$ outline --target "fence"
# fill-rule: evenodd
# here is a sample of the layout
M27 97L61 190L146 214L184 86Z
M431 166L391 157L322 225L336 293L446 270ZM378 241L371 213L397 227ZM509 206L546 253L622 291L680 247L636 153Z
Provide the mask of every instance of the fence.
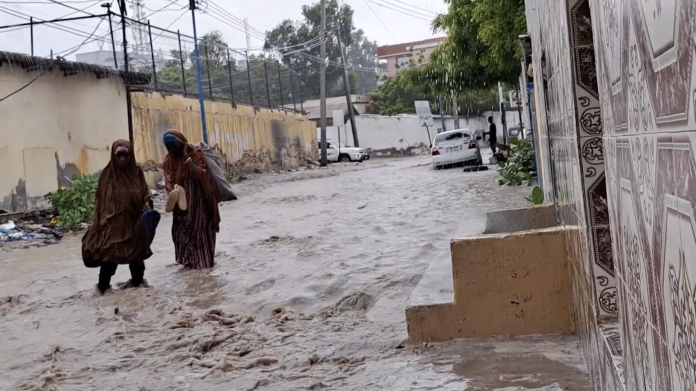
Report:
M0 10L28 21L20 24L0 26L0 32L29 32L27 52L34 56L41 38L37 36L37 29L46 27L52 30L52 41L60 41L55 36L59 30L85 39L81 44L61 51L50 50L49 57L65 57L75 54L77 62L84 62L124 70L127 57L129 70L142 72L150 75L150 85L137 87L167 93L177 93L192 97L199 97L195 49L197 45L199 52L202 94L205 99L246 104L259 107L281 108L303 112L303 100L311 95L316 86L311 86L303 80L303 73L284 64L279 57L268 53L252 54L232 48L225 44L221 36L214 33L205 35L196 40L191 36L128 18L122 18L111 11L98 15L47 20L39 20L31 16L0 6ZM91 33L72 27L66 27L66 22L89 21L97 25ZM102 47L97 52L77 53L80 49L93 42L106 46L106 50ZM95 33L100 29L104 30L103 22L108 22L107 31L100 35ZM128 29L128 34L124 33L124 26ZM129 42L125 46L124 39Z

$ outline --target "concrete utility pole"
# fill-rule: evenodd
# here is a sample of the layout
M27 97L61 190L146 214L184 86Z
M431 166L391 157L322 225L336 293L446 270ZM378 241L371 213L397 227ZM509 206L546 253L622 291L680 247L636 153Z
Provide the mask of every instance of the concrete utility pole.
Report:
M340 31L337 31L336 33L340 51L341 51L341 57L343 68L343 74L344 88L347 101L347 110L349 111L349 115L352 131L354 142L354 147L359 147L358 134L356 125L355 118L350 91L350 87L349 83L347 65L345 58L344 50L340 36Z
M130 71L128 53L127 35L126 22L126 0L118 0L119 9L121 18L123 46L124 64L124 69L127 76ZM130 87L126 82L126 94L127 114L128 126L129 140L133 146L134 144L132 117L132 100L130 92Z
M508 144L508 136L506 120L505 103L504 93L503 90L503 86L501 82L498 82L499 98L500 104L501 120L502 128L503 144Z
M320 71L320 126L321 132L320 136L321 142L321 157L320 166L324 167L327 166L327 143L326 120L326 0L321 0L321 33L322 35Z
M248 22L248 18L244 18L244 24L246 39L247 47L247 51L251 51L250 38L249 27Z
M208 138L206 121L205 108L202 79L202 71L200 59L200 54L197 36L195 13L197 6L197 2L200 0L189 0L189 5L192 15L194 42L194 55L196 66L196 73L198 96L201 117L203 142L208 145Z

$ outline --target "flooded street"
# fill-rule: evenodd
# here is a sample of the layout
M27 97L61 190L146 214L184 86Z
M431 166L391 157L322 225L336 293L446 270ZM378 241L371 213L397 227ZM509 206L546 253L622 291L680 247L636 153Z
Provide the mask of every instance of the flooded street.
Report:
M429 156L397 160L373 160L361 165L334 166L326 169L262 176L234 187L241 199L221 206L222 225L217 240L217 265L213 270L185 271L175 264L170 234L171 216L164 216L152 248L155 254L146 263L147 288L117 290L103 297L95 294L98 269L85 269L80 256L80 236L67 236L59 245L0 253L0 373L0 390L291 390L302 389L359 390L465 390L472 373L492 373L485 359L474 364L460 359L465 349L456 343L439 347L410 347L406 344L405 303L431 259L450 258L449 241L463 218L483 218L486 210L524 206L531 188L499 189L496 171L465 173L460 169L432 171ZM554 352L571 367L579 366L576 340L564 337L538 343ZM120 266L113 283L129 280L128 267ZM540 355L535 363L538 373L549 367ZM496 348L477 345L471 350L482 354ZM530 353L528 345L519 355ZM531 381L518 385L531 388Z

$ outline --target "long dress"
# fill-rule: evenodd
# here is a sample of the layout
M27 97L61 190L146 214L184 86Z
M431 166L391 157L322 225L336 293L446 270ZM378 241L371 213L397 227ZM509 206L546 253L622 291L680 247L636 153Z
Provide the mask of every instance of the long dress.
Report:
M152 254L150 246L154 237L154 226L143 225L142 217L144 213L149 195L149 191L143 172L135 163L135 158L131 144L125 140L116 140L112 146L112 156L110 161L101 173L97 188L95 212L92 225L87 230L82 239L82 253L85 266L90 267L100 267L106 261L116 264L129 264L133 262L141 262L149 258ZM115 158L115 151L120 146L127 147L131 155L127 164L123 166L118 163Z
M192 146L192 151L190 156L192 161L198 169L198 177L186 169L185 158L175 158L171 155L167 155L164 164L165 183L167 192L171 192L177 184L185 189L187 208L184 212L177 207L173 210L172 238L175 248L175 254L176 262L190 268L197 269L212 268L214 264L216 236L219 231L220 216L213 182L210 178L203 152L196 146ZM167 133L173 133L184 143L189 143L181 133L171 131Z

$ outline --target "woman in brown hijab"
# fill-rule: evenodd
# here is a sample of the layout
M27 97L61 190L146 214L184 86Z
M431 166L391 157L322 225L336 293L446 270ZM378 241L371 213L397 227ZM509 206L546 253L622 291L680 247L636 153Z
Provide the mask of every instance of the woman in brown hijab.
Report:
M215 183L211 179L204 154L198 146L192 146L181 132L170 130L164 134L163 140L168 152L164 162L164 173L166 189L171 196L176 185L180 185L180 190L184 192L186 201L186 210L182 210L177 204L173 211L172 236L175 247L176 262L190 268L197 269L210 268L214 266L216 235L219 231L220 217L218 207Z
M111 159L100 175L96 195L96 206L93 222L82 239L82 252L84 264L89 268L100 267L98 290L103 293L110 288L110 281L119 264L129 264L131 279L126 286L136 287L142 285L145 268L144 261L153 254L150 248L160 217L160 213L154 210L143 172L137 165L131 143L125 140L118 140L113 143L111 150Z

